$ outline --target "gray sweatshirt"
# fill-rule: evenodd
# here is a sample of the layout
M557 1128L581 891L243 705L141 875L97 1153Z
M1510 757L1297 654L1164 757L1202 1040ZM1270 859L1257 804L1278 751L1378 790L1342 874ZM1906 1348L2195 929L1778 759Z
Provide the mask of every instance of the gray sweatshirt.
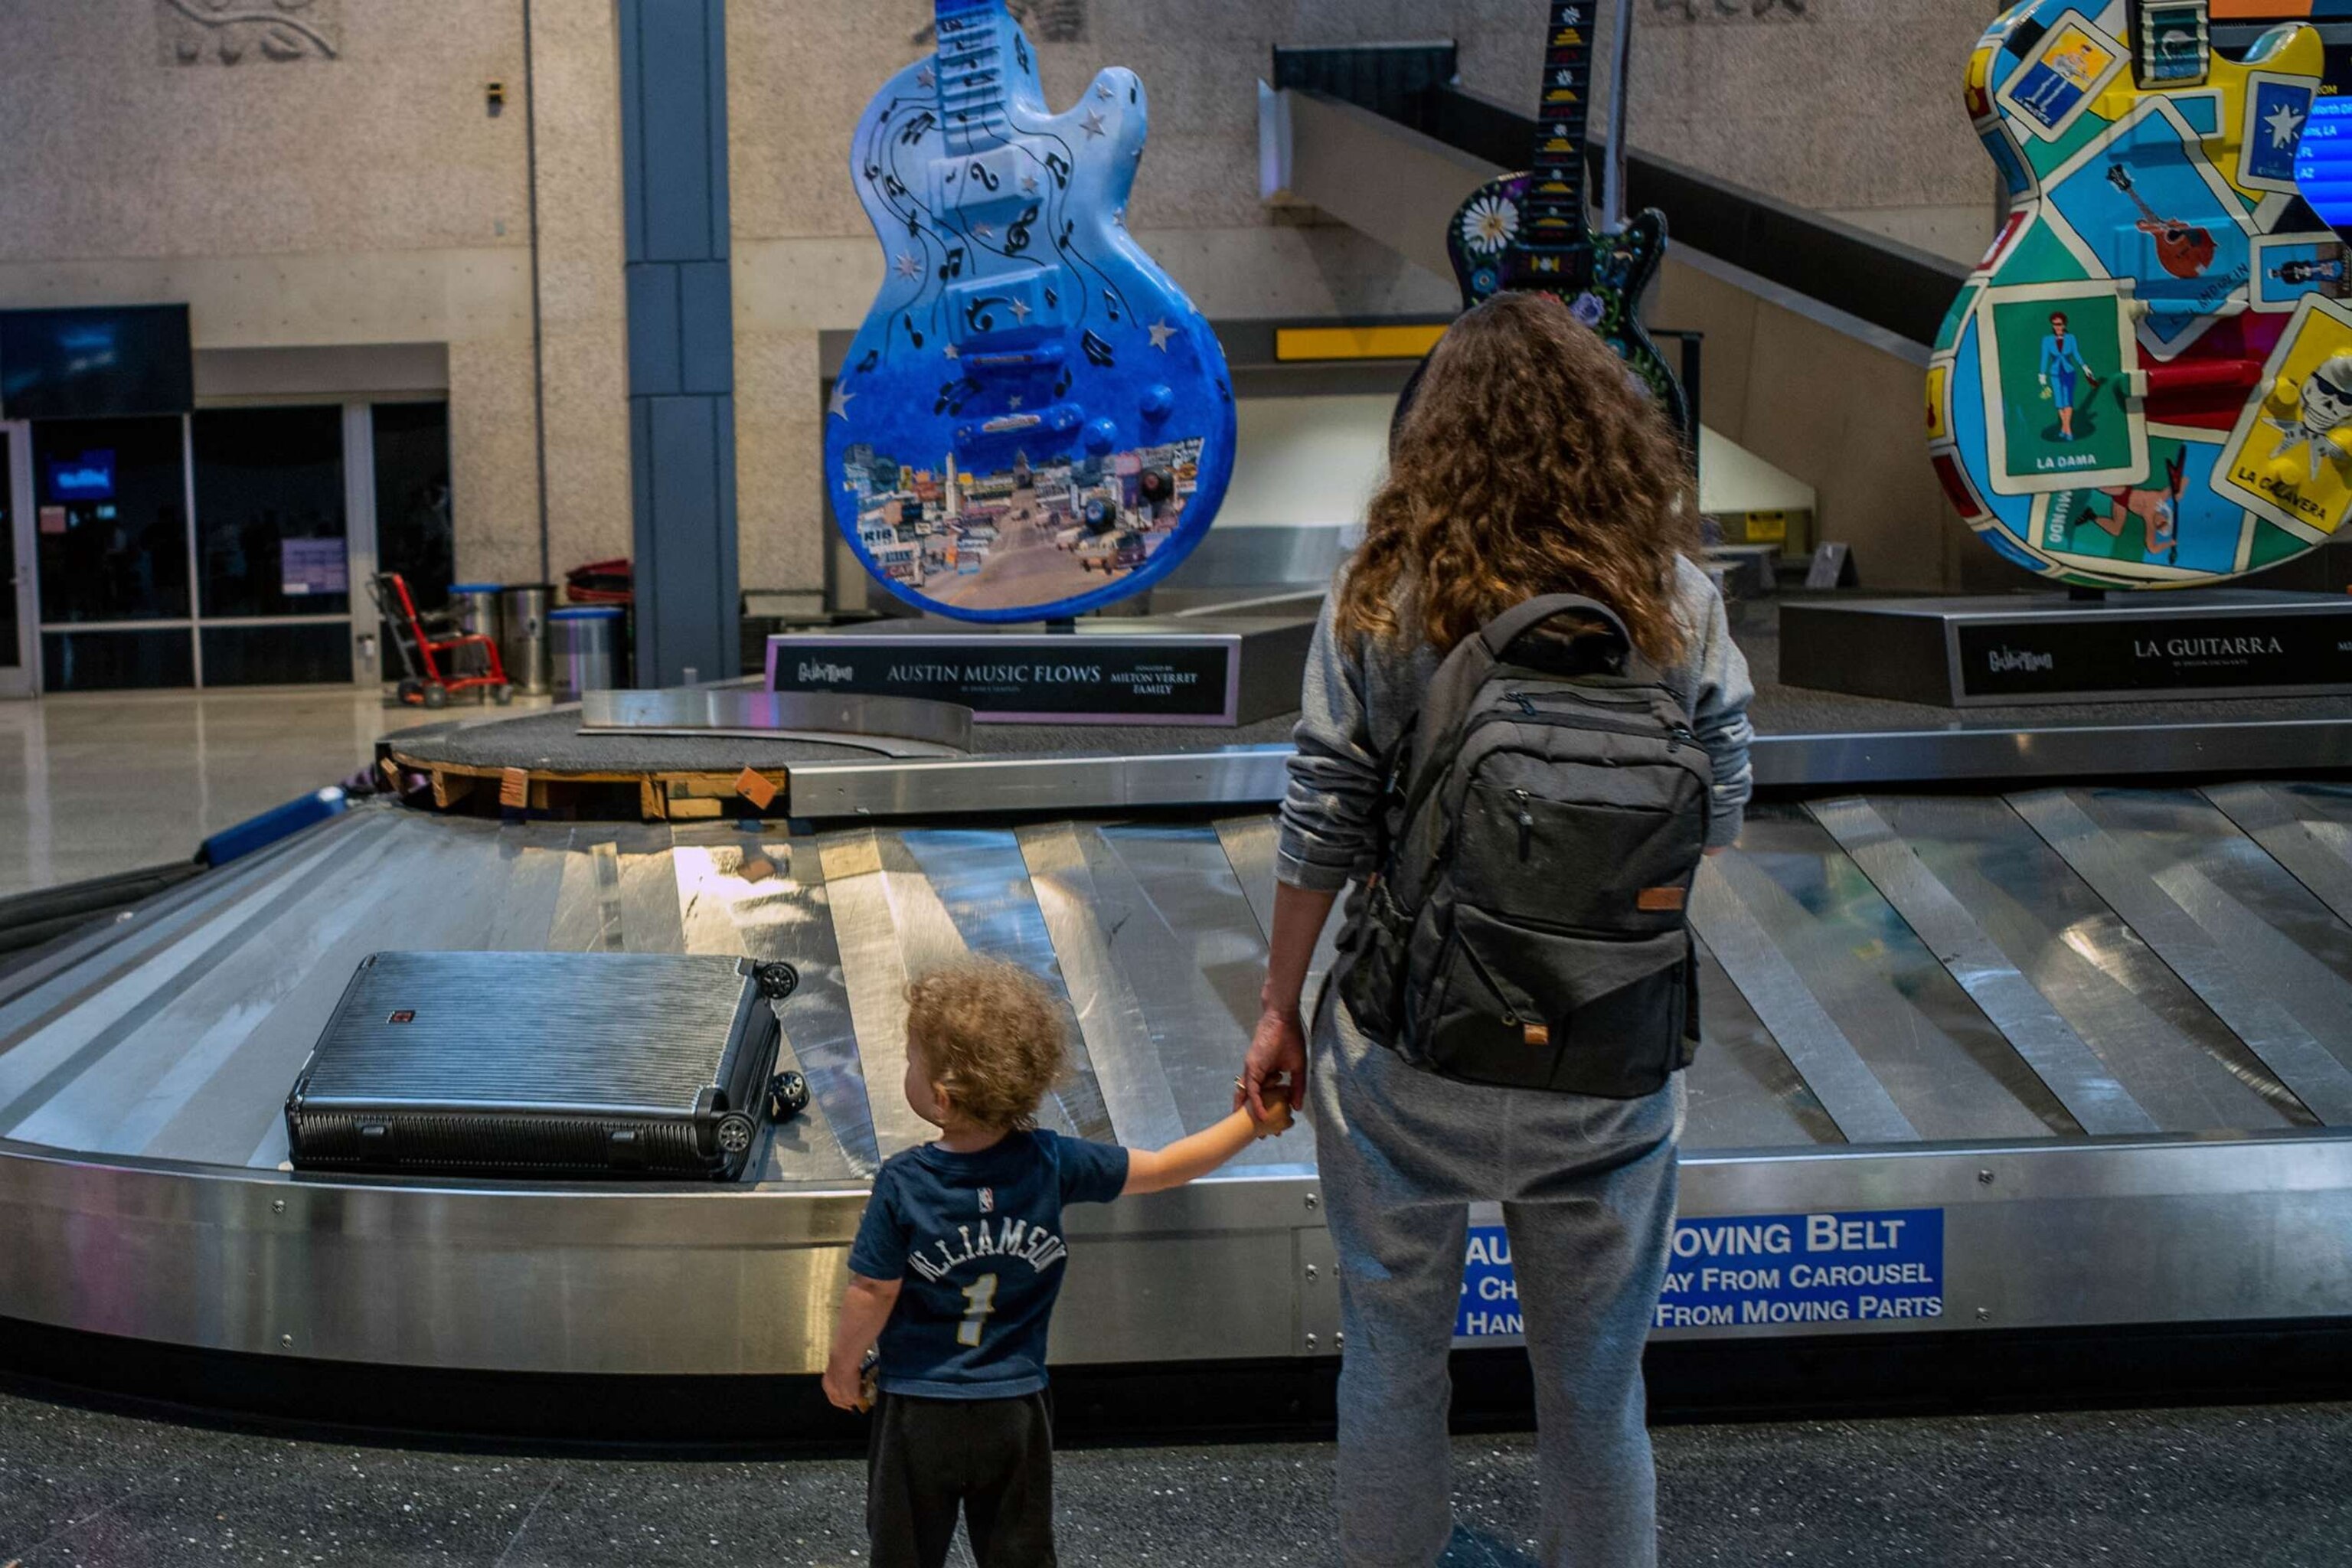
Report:
M1338 584L1324 606L1307 660L1286 794L1279 813L1277 877L1284 883L1312 890L1335 890L1372 870L1383 759L1394 746L1442 660L1437 652L1420 643L1345 647L1333 632ZM1705 572L1685 559L1677 564L1676 611L1690 636L1685 661L1664 677L1690 712L1693 729L1711 757L1714 776L1709 847L1727 846L1738 838L1753 784L1748 752L1753 732L1746 712L1753 693L1746 659L1730 637L1723 599Z

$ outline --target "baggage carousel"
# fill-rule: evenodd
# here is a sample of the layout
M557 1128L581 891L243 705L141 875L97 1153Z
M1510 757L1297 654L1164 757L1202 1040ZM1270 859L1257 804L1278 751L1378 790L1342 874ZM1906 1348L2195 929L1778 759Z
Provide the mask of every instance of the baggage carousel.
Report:
M382 757L404 787L0 968L0 1319L197 1350L393 1368L604 1374L803 1374L819 1370L866 1184L877 1163L927 1135L899 1096L906 979L965 952L1009 956L1047 977L1070 1010L1078 1067L1041 1115L1058 1131L1158 1145L1223 1115L1263 973L1286 721L1237 732L980 727L966 752L887 756L851 736L584 735L572 709L393 735ZM1691 1073L1682 1229L1658 1331L1662 1342L2352 1320L2352 717L2337 700L1948 713L1780 689L1757 636L1759 799L1739 848L1707 864L1695 898L1706 1044ZM812 1105L765 1138L740 1185L372 1179L294 1173L281 1113L285 1094L357 964L381 949L701 953L789 960L803 982L778 1014ZM1302 1127L1192 1188L1072 1215L1073 1267L1054 1349L1069 1364L1325 1361L1344 1350L1309 1131ZM1463 1342L1510 1342L1512 1291L1486 1215L1474 1215ZM691 784L752 769L782 792L769 808L695 806ZM625 820L561 803L619 785ZM518 778L521 808L460 781Z

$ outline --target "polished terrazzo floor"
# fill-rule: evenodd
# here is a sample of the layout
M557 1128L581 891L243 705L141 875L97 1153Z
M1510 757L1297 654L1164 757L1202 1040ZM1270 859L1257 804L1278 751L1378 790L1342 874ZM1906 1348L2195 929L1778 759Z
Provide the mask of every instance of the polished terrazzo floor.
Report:
M34 1568L241 1563L562 1565L855 1565L862 1560L862 1466L851 1460L659 1462L362 1447L210 1429L0 1393L0 1565ZM2131 1564L2137 1568L2321 1568L2352 1563L2352 1405L2293 1406L1664 1428L1658 1433L1664 1564ZM1057 1474L1065 1563L1222 1568L1333 1563L1328 1446L1258 1445L1082 1450L1062 1456ZM1531 1568L1527 1543L1536 1518L1532 1437L1459 1439L1451 1568Z
M0 702L0 896L187 858L205 837L310 790L331 784L369 765L377 735L423 721L420 710L387 707L378 693L348 688L307 688L247 691L78 694Z

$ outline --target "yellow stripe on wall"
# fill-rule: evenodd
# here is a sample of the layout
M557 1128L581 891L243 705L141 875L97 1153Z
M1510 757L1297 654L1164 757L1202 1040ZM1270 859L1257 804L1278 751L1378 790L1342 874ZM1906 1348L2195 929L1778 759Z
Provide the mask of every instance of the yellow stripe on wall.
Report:
M1276 362L1390 359L1419 359L1430 352L1446 329L1444 324L1409 326L1277 328L1275 349Z

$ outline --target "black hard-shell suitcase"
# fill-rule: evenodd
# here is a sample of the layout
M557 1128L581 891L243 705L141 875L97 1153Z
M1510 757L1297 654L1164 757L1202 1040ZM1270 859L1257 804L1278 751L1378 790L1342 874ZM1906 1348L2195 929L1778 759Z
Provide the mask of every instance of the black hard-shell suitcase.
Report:
M740 1179L749 1161L769 1099L781 1034L773 1007L797 983L790 965L715 956L530 952L381 952L362 963L292 1088L285 1110L291 1161L300 1170L591 1178Z

